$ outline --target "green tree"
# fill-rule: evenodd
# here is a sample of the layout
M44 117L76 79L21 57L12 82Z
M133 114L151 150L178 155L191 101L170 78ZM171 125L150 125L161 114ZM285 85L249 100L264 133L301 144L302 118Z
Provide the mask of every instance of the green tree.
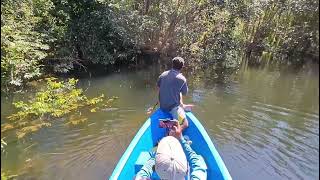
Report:
M1 2L1 82L2 86L10 87L11 86L21 86L26 81L41 75L41 62L47 55L46 51L50 48L46 42L47 35L37 30L38 23L41 21L41 16L45 16L45 12L53 6L49 1L19 1L7 0ZM43 8L45 9L39 9L36 3L44 3Z

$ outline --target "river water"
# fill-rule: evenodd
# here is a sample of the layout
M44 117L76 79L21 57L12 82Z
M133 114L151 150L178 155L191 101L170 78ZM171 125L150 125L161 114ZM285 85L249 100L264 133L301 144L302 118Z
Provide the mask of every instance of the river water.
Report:
M233 179L250 180L261 179L303 179L314 180L319 178L319 71L274 71L249 68L228 76L209 70L201 70L191 73L185 73L189 83L190 91L184 103L192 103L197 106L192 110L204 126L225 163ZM5 153L1 154L1 168L6 171L10 169L10 174L19 174L18 179L85 179L108 179L114 167L137 131L147 118L146 109L154 104L156 97L154 86L157 78L165 67L151 66L145 70L129 71L124 71L92 78L84 78L80 80L80 86L86 90L86 95L90 97L97 96L102 93L106 95L120 97L112 107L96 113L87 114L89 121L82 125L75 127L65 127L63 121L56 121L52 127L44 129L22 140L18 141L14 138L5 139L8 143ZM23 97L14 97L9 99L1 98L1 116L2 122L6 120L5 117L12 112L11 102Z

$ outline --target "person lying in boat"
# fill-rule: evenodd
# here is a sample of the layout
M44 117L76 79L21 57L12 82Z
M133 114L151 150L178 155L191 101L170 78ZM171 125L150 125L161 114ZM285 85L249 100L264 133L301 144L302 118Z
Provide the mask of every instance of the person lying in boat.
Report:
M184 180L186 176L193 180L203 180L207 179L207 167L205 162L202 156L195 153L189 144L182 135L182 130L179 125L174 126L174 136L167 136L161 139L155 152L153 152L151 157L144 165L139 172L135 175L135 180L142 180L151 179L154 169L160 179L175 180ZM189 169L187 168L189 164Z
M178 120L181 126L182 130L188 127L188 120L186 119L185 110L191 110L192 104L187 105L183 104L182 95L186 95L188 91L187 81L185 77L180 72L184 65L184 59L181 57L176 57L172 59L172 69L168 71L163 72L159 77L157 84L159 95L160 109L163 111L168 112L172 115L174 119Z

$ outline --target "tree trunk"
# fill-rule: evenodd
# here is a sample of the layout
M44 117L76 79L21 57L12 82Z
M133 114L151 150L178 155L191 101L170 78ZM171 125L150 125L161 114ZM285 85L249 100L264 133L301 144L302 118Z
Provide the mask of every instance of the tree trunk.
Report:
M151 2L149 1L151 0L144 0L144 8L143 15L144 15L148 14Z

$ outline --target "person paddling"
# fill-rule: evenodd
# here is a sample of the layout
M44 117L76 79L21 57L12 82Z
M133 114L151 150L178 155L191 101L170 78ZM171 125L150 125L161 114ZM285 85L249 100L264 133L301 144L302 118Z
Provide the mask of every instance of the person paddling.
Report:
M193 106L192 104L187 105L183 104L182 95L186 95L188 91L188 87L186 78L180 72L184 65L184 59L181 57L176 57L172 59L172 69L164 72L160 75L157 84L159 95L160 109L165 112L169 112L172 115L173 119L177 120L181 126L182 130L188 127L188 121L185 114L185 109L190 111Z

